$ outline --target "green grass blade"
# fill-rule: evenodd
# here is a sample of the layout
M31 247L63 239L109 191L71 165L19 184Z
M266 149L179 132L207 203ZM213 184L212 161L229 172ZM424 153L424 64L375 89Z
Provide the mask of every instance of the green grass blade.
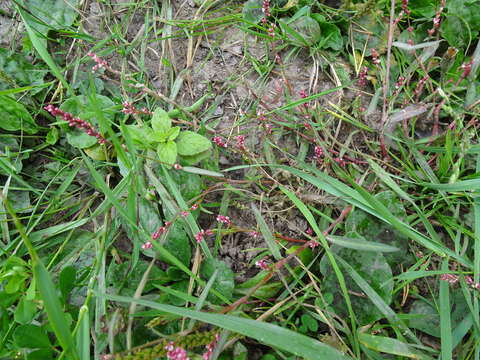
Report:
M109 300L129 303L133 302L145 306L161 311L202 321L252 338L264 343L278 348L304 358L312 360L320 359L337 360L346 360L351 358L345 355L336 349L317 340L278 326L271 324L229 315L224 315L201 312L169 305L161 304L155 302L119 296L104 294L97 294Z
M419 351L412 346L408 344L392 338L381 336L374 336L369 334L363 333L359 333L358 337L361 343L368 348L380 352L395 355L402 356L408 358L423 360L433 360L433 358Z
M345 300L349 314L352 328L352 334L356 334L356 329L357 327L355 314L353 310L350 298L343 273L341 271L331 250L325 237L319 228L313 216L313 215L307 207L294 193L283 187L280 188L301 212L316 234L331 264L337 278ZM354 336L354 342L357 352L358 350L358 342Z
M451 311L450 305L449 282L440 280L439 299L440 329L441 335L441 356L442 360L451 360L453 348L452 343ZM444 259L442 266L442 270L448 271L448 259Z
M254 213L257 223L271 253L276 260L280 260L282 257L277 242L276 242L272 233L264 219L262 215L255 205L252 202L252 209Z
M326 237L327 240L332 243L343 247L353 249L365 251L388 252L394 252L400 250L393 246L381 243L377 243L356 238L350 238L342 236L337 236L331 235Z

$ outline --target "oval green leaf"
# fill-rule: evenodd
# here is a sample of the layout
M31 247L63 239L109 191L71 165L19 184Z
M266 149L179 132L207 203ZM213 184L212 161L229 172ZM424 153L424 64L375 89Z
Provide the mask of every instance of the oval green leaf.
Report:
M177 156L177 145L174 141L170 141L165 143L160 143L157 148L157 153L161 162L171 166L175 163Z
M161 108L156 108L154 112L152 117L152 121L151 125L154 131L160 134L164 134L168 132L170 130L171 126L171 119L166 111Z
M182 156L191 156L202 153L210 149L212 145L211 144L210 140L199 134L195 133L191 131L184 131L179 134L177 140L177 144L178 154Z

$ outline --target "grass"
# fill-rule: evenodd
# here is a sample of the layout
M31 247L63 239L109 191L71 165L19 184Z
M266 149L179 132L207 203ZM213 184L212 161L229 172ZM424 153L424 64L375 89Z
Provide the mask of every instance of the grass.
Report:
M14 42L0 46L0 176L3 182L0 197L0 359L172 359L175 352L191 359L472 359L480 360L480 233L478 124L480 44L477 1L340 1L334 6L308 0L296 1L91 2L10 0L0 12L0 20L13 17L23 25ZM99 144L87 126L67 115L86 120L107 142Z

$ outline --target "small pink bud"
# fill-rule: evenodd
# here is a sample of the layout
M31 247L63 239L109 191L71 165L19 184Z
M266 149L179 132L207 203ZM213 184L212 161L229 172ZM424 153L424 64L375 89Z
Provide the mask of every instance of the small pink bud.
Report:
M258 261L254 264L258 267L263 270L267 270L268 268L268 266L265 259L262 259Z
M151 242L147 242L145 243L140 247L144 250L150 249L154 246L153 245Z
M199 207L199 205L197 204L193 204L190 209L193 211L198 209Z
M218 215L216 219L219 222L223 223L227 225L230 225L231 223L231 221L229 217L227 216L222 215Z
M189 214L189 212L187 211L182 211L181 214L182 217L187 217Z

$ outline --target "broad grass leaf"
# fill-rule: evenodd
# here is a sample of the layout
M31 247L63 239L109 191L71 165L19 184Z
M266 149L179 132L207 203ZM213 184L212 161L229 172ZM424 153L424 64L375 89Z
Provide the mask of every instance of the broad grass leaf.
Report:
M297 333L270 323L262 322L235 316L219 314L206 313L183 308L166 305L150 301L129 298L105 294L100 294L101 297L111 300L129 303L134 302L138 304L150 307L157 310L191 318L223 328L252 338L262 343L273 346L308 360L326 359L331 360L350 360L351 358L336 349L317 340Z
M194 132L190 131L182 131L178 136L176 140L177 146L178 154L182 156L191 156L199 154L209 150L212 146L210 140L203 136Z
M0 128L9 131L17 131L21 130L29 134L34 134L40 129L36 123L25 106L12 97L7 95L0 95L0 113L2 114L2 118L0 122Z
M409 358L417 359L422 360L434 360L431 357L418 350L411 345L392 338L381 336L375 336L368 334L359 332L358 335L360 342L368 348L379 352L396 355L403 356Z

